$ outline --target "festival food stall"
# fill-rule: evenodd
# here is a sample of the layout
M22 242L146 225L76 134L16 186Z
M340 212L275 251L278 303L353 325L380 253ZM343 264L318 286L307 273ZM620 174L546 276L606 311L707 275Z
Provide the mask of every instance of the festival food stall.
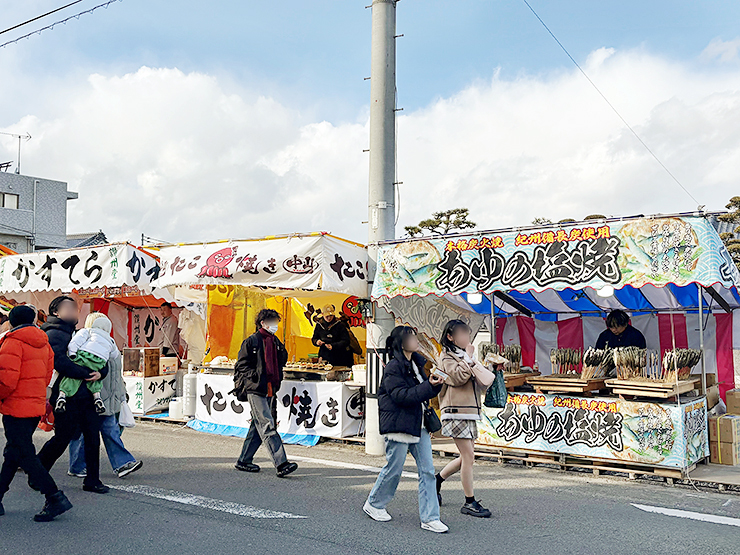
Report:
M113 323L113 337L120 350L132 348L137 350L154 344L155 332L158 327L158 309L162 302L173 300L166 290L159 290L151 285L161 272L158 259L153 255L128 243L118 243L60 250L51 250L0 257L0 297L5 305L32 304L44 314L52 299L62 294L66 294L77 300L80 307L80 326L90 312L103 312ZM125 373L124 378L129 395L130 406L136 415L167 408L170 398L175 395L175 382L172 368L162 373L157 362L157 371L145 374L143 368L137 368ZM191 311L176 308L183 321ZM198 333L187 336L194 345L198 345Z
M261 308L278 310L281 320L277 335L285 344L289 354L289 361L282 386L278 394L278 430L286 440L314 444L321 437L346 437L361 434L364 424L364 383L353 382L350 368L331 368L317 357L317 348L311 342L316 318L323 306L332 305L362 346L365 342L364 321L359 310L359 298L367 295L367 255L364 246L323 233L312 233L247 240L164 246L157 251L162 267L156 286L168 289L177 301L185 294L206 304L207 346L203 361L195 361L192 370L197 372L194 418L188 425L193 429L244 437L251 421L248 403L239 401L229 392L234 388L233 369L241 343L255 331L254 319Z
M509 355L517 376L531 372L511 388L504 408L485 407L478 443L499 448L580 457L595 461L627 462L683 472L709 455L706 420L707 398L698 394L717 382L722 395L734 386L734 349L740 348L738 316L740 275L716 231L702 214L613 219L381 243L372 297L399 321L416 327L425 337L423 345L433 356L442 324L452 315L468 320L476 331L484 315L494 345L480 347ZM605 327L604 316L615 308L625 310L646 338L647 350L598 352L591 348ZM616 379L605 376L607 370L617 372Z

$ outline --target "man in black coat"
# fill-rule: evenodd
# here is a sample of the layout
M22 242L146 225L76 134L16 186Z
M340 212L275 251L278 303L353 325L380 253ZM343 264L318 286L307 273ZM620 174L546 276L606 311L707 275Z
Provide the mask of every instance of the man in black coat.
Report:
M283 378L283 370L288 358L287 352L282 342L275 336L281 316L274 310L262 309L256 319L257 331L242 343L235 366L235 388L232 392L241 401L248 401L250 406L252 421L239 458L235 466L237 470L248 472L259 472L261 468L252 461L260 445L265 442L275 465L278 477L284 477L298 469L297 464L288 461L281 439L277 430L277 394Z
M346 324L337 319L334 305L326 305L321 312L322 317L318 319L316 325L312 339L312 343L319 348L318 356L333 366L346 367L351 367L354 363L354 358L350 346L350 340L349 331Z
M85 491L102 494L108 493L109 488L102 483L99 476L99 456L101 419L95 408L93 396L87 387L80 387L75 395L68 398L65 412L55 414L55 424L54 435L41 449L38 456L45 468L49 471L71 442L82 434L84 438L87 473L82 486ZM68 345L75 331L79 313L76 301L69 296L61 296L54 299L49 306L49 318L42 328L46 333L54 353L55 369L59 376L53 386L50 402L54 406L58 397L60 377L68 377L88 381L97 381L103 379L108 373L107 365L99 372L92 372L87 368L76 364L68 357Z

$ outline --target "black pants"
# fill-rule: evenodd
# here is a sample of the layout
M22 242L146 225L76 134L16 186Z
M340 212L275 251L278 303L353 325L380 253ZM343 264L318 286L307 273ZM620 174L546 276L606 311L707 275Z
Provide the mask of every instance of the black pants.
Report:
M38 454L42 465L49 471L66 450L71 440L76 439L82 434L84 438L85 458L87 474L83 484L93 486L101 484L99 474L100 470L99 466L100 436L101 419L96 411L91 395L85 395L80 399L73 397L67 400L66 412L55 414L55 428L54 435L43 447Z
M33 441L33 434L41 418L19 418L6 415L2 417L6 443L3 454L4 459L0 474L0 500L8 490L19 466L25 471L31 481L40 488L41 492L47 496L57 493L58 489L48 471L41 463L36 453Z

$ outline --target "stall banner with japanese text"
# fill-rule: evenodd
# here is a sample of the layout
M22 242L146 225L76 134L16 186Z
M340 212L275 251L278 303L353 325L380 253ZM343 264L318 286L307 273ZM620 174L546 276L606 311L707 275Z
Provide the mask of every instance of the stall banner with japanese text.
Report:
M107 245L55 251L43 251L0 258L0 293L48 291L70 292L74 290L132 286L148 292L151 288L151 283L159 277L160 267L155 257L128 244L113 244Z
M564 395L529 393L510 393L506 407L502 409L484 408L478 440L482 444L611 460L675 468L683 468L693 464L709 455L705 397L682 404L625 401L615 398L586 398Z
M367 295L367 256L365 248L327 235L312 235L249 241L239 241L162 247L159 252L162 270L157 286L165 287L198 283L211 284L228 284L272 288L320 290L363 296Z
M167 376L147 377L149 378L139 377L124 376L124 381L129 399L129 406L133 414L141 415L153 412L168 410L170 402L176 393L176 384L177 380L175 375L165 375Z
M314 435L337 438L357 435L364 424L364 396L359 388L351 388L337 382L303 382L286 380L282 384L277 396L278 410L278 431L283 434ZM199 374L197 378L196 419L205 422L227 426L248 427L251 421L248 402L239 402L230 392L234 386L233 377L229 375L211 374Z
M694 282L709 286L719 283L729 288L740 281L739 272L710 222L703 217L663 217L614 222L570 225L497 234L468 235L463 238L431 238L381 246L372 294L373 298L469 292L521 291L591 287L598 290L609 284L617 289L627 285L638 288L648 283L661 287L669 283L681 286Z

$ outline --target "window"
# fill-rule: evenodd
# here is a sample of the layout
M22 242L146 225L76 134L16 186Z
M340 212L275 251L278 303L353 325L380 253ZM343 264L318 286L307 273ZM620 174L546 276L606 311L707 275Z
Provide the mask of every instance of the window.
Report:
M15 194L5 193L0 195L2 202L2 207L7 208L14 209L18 209L19 203L19 195Z

